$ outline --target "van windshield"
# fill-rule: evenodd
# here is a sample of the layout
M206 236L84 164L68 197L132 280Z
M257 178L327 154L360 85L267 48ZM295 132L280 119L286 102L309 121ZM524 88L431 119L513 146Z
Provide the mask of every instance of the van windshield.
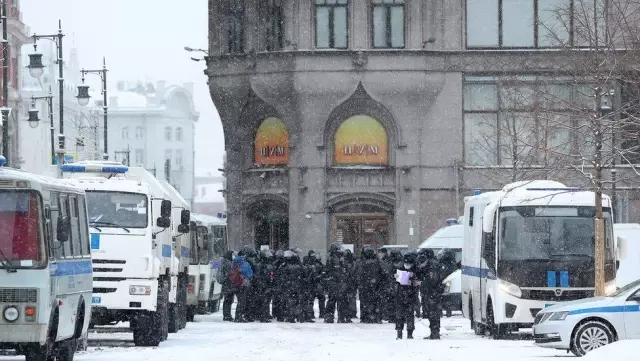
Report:
M14 268L35 266L43 260L41 248L41 210L37 193L32 191L0 190L0 267Z
M100 227L112 227L116 228L120 227L129 228L146 228L148 224L148 205L147 196L143 194L111 191L87 191L86 194L88 207L88 211L90 224Z
M511 207L502 209L500 213L500 234L499 255L500 259L510 261L541 260L552 260L565 261L577 259L593 260L594 256L595 240L594 221L592 212L584 211L579 208L592 209L594 207L526 207ZM611 231L611 217L609 209L604 212L607 240L607 258L612 260L613 254Z

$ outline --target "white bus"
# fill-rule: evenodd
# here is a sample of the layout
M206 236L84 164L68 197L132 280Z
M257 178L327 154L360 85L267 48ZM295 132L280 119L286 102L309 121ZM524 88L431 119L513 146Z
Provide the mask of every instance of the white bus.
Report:
M197 232L196 236L198 241L197 256L199 260L200 275L198 284L199 294L197 314L204 314L212 312L216 312L219 308L219 302L221 298L221 290L222 286L216 282L216 275L220 265L220 261L227 249L226 230L226 219L214 217L206 215L192 213L192 217L196 222L197 228Z
M20 354L25 354L27 361L44 361L53 359L69 361L73 359L78 342L86 336L91 315L92 269L90 249L90 240L84 191L62 181L4 167L5 159L0 156L0 269L0 342L0 348L13 348Z
M500 338L507 332L523 328L531 328L535 317L540 310L556 303L590 297L594 294L595 240L594 222L595 208L595 196L593 192L567 187L560 183L552 181L526 181L507 185L500 191L478 194L465 198L464 235L462 258L462 307L465 318L470 319L472 328L480 335L487 331L495 338ZM612 225L611 205L609 197L602 195L606 237L606 274L607 290L615 290L616 262Z
M177 278L170 272L174 263L171 229L172 223L171 204L168 195L150 187L148 183L126 178L128 167L114 162L80 162L61 166L69 181L86 191L91 235L91 251L93 258L93 326L105 326L129 321L135 346L156 346L168 337L170 297L172 290L175 298Z

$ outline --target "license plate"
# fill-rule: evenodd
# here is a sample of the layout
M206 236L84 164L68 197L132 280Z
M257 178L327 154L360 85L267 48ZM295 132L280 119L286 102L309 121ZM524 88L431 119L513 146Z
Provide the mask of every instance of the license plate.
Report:
M548 308L549 307L554 306L554 304L546 304L545 303L544 308Z
M101 297L99 297L93 296L92 299L92 304L97 304L101 303Z

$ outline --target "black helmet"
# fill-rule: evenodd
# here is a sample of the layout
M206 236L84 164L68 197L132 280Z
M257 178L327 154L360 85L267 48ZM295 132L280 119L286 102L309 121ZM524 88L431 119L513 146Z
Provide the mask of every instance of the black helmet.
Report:
M394 263L401 262L403 259L402 253L398 250L396 249L392 249L390 252L389 257L391 261L392 262Z
M373 247L369 246L365 246L362 250L362 257L365 259L372 259L376 258L376 252Z
M403 256L403 259L404 263L410 264L414 264L416 263L418 254L414 251L410 251Z
M286 250L288 251L284 251L284 257L285 259L289 259L294 257L296 256L295 252L294 252L290 250Z
M329 248L329 253L333 255L341 253L342 247L342 242L335 242L331 244Z

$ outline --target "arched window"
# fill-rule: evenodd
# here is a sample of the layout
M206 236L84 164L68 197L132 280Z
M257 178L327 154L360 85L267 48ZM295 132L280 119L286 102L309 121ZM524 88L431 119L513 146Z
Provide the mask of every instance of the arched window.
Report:
M284 165L288 164L289 158L289 134L286 126L281 119L274 117L268 117L261 123L256 132L254 144L254 160L256 165Z
M128 139L129 135L129 131L128 127L123 127L122 130L122 139Z
M366 115L357 115L348 118L341 123L336 130L334 141L334 164L346 166L385 166L389 164L388 134L381 122L374 118Z
M183 135L182 129L183 128L179 127L175 129L177 130L176 131L175 140L178 141L182 141Z
M170 127L165 127L165 140L167 141L171 141L172 139L172 128Z

